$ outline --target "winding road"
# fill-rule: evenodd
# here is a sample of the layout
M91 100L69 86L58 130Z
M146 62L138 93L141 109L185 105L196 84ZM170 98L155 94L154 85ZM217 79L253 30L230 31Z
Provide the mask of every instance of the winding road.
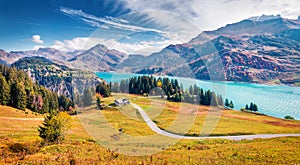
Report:
M263 139L280 137L293 137L300 136L300 134L263 134L249 135L245 135L227 136L208 136L204 137L198 136L185 136L172 133L165 131L159 128L149 117L143 109L139 106L133 103L130 104L134 107L134 108L138 110L143 119L150 128L155 132L161 135L173 138L184 139L193 139L197 140L210 139L219 139L238 140L244 140L242 139L251 140L260 138Z

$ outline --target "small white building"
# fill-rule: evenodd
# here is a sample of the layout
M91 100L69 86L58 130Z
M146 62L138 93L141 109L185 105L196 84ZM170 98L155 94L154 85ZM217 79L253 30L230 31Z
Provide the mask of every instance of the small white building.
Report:
M121 106L125 105L130 104L129 100L126 98L122 98L124 99L118 99L114 100L115 105L117 106Z

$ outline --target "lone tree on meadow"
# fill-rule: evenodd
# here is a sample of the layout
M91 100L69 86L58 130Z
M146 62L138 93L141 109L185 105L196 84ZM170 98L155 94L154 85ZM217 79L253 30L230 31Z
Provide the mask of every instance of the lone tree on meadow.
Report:
M38 127L39 135L40 137L44 139L44 141L46 144L51 143L55 143L59 144L61 140L65 139L64 138L64 135L69 129L71 125L71 117L65 112L61 112L53 111L47 116L46 116L44 120L43 125Z

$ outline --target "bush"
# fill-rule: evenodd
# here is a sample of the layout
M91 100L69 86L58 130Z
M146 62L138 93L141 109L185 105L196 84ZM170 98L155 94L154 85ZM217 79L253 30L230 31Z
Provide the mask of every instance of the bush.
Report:
M295 118L291 116L285 116L284 118L288 120L295 120Z

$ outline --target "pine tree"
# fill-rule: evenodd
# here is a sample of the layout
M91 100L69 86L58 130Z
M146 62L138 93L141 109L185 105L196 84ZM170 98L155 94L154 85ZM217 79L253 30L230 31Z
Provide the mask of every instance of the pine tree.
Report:
M120 91L119 83L115 82L113 86L112 87L111 91L114 92L119 93ZM133 84L132 83L132 85L133 85Z
M189 93L190 95L194 95L194 90L193 86L190 86L189 89Z
M251 111L253 111L253 103L251 101L249 109Z
M258 108L256 104L253 104L253 111L256 112L258 111Z
M225 107L229 107L229 101L226 97L225 101L225 105L224 103Z
M126 81L125 80L121 80L120 87L120 92L125 93L127 90L128 86L126 86Z
M218 95L218 105L223 106L224 106L224 103L222 95Z
M52 143L56 142L58 145L63 138L66 131L70 128L71 124L71 119L69 115L67 113L63 112L58 113L57 111L51 111L49 115L45 117L43 124L43 125L38 127L39 135L42 139L43 138L46 143Z
M45 87L41 86L39 88L39 92L42 97L43 101L43 106L40 112L38 113L46 113L50 112L50 107L49 109L50 105L50 97L48 91Z
M249 108L248 104L246 104L245 109L248 110L249 110Z
M0 74L0 104L3 105L8 105L10 100L10 89L8 84L5 79L6 78L1 75L3 74Z
M109 97L110 95L110 90L108 84L107 86L104 82L102 83L97 85L96 88L96 93L97 93L103 96L104 97ZM93 95L95 94L93 93L92 93Z
M229 107L233 109L234 107L234 105L232 101L230 101L229 106Z
M92 100L93 98L92 93L90 89L85 89L82 100L83 104L83 106L86 106L84 107L92 105Z
M23 83L22 82L20 83L16 83L12 84L11 89L11 105L16 108L21 110L25 110L27 103L27 98L25 88Z
M210 105L215 106L219 105L218 104L218 102L216 94L213 92L211 94L211 101Z
M59 109L63 111L67 111L69 108L69 101L64 95L60 95L62 96L59 96L58 101Z

